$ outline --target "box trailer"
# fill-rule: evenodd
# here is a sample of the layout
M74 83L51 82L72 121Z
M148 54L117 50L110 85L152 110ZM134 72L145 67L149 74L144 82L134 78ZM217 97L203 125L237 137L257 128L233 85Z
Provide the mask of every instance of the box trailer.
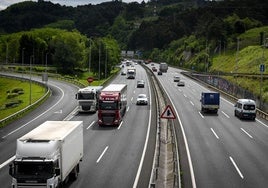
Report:
M83 155L83 121L47 121L42 124L17 140L17 145L15 159L10 165L9 173L12 177L12 188L29 187L38 187L53 188L58 187L67 182L70 177L73 181L78 177L79 169L79 163L82 159Z

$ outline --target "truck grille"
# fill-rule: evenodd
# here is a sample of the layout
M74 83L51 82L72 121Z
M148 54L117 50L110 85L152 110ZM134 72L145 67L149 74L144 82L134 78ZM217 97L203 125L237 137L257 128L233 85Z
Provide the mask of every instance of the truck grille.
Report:
M103 114L102 118L103 120L103 124L108 125L112 125L114 123L115 115L116 114Z

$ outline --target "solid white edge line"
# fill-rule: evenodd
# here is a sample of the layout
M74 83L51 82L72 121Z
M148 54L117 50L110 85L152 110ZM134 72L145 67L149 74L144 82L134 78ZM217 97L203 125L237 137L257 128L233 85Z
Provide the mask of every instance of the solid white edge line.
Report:
M99 162L109 147L107 146L106 146L102 153L97 160L96 163L100 163Z
M196 188L196 184L195 177L194 173L193 166L191 158L191 156L188 143L187 140L187 139L182 122L180 118L176 109L176 108L174 109L177 117L180 124L181 129L182 131L183 137L185 144L186 151L188 159L188 162L190 170L192 184L192 188ZM163 88L164 88L165 92L170 100L172 104L172 106L175 106L171 99L169 95L163 86L164 85L160 82L161 83ZM203 118L205 117L199 112L200 116Z
M244 177L240 170L239 169L235 162L231 156L229 156L229 158L231 161L236 170L241 178L244 179Z
M0 165L0 169L1 169L15 159L15 156L12 157Z
M219 139L218 135L216 133L213 129L214 128L210 128L213 133L217 139Z
M143 150L140 162L137 173L135 179L133 186L133 188L136 188L138 183L142 167L144 160L145 155L147 148L150 132L151 122L151 107L150 109L149 118L147 131L146 136L146 137ZM151 95L151 89L149 85L148 89L149 87L150 101L150 105L151 103L152 98Z

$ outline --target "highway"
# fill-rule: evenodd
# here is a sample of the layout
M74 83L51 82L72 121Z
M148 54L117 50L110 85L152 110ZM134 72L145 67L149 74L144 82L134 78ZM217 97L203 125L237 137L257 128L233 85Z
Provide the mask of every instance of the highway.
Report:
M209 188L221 187L260 188L267 187L268 183L267 175L268 171L268 166L266 161L268 157L268 129L267 122L256 120L257 121L240 120L234 116L234 105L221 96L220 107L218 115L210 114L202 114L200 111L201 106L200 101L201 92L209 90L192 80L182 75L179 69L169 68L169 72L157 77L164 88L172 102L175 108L176 115L182 124L176 127L182 127L185 133L185 139L187 140L189 152L188 157L192 166L191 172L192 178L192 187ZM185 83L185 87L178 87L172 78L178 74Z
M78 113L76 109L77 105L74 96L78 88L76 86L53 80L49 80L49 84L52 90L52 96L39 108L19 120L0 130L1 141L0 146L1 153L0 158L0 175L1 187L10 187L11 178L8 174L8 163L15 154L15 140L46 120L81 120L84 124L84 157L80 167L80 173L77 180L67 185L67 187L148 187L152 164L156 131L155 124L154 97L152 90L148 83L148 78L142 66L136 65L137 75L136 80L129 80L119 74L112 82L117 83L126 83L128 87L128 105L127 112L121 125L117 127L100 127L96 124L97 120L97 114ZM266 177L268 170L266 163L268 156L268 126L267 122L256 119L256 121L240 120L234 116L234 105L222 96L218 115L210 114L201 114L200 109L200 96L202 91L209 91L207 88L180 74L180 70L170 67L167 72L156 76L172 102L176 116L181 124L177 123L175 126L178 132L182 131L185 135L186 146L189 151L184 153L189 160L191 185L184 187L203 188L223 188L227 187L244 188L262 188L267 187L268 181ZM150 104L146 106L138 106L134 103L139 92L149 95ZM178 87L172 78L178 74L185 82L185 87ZM145 80L145 88L137 88L135 82L140 79Z
M128 79L124 76L118 75L111 83L124 83L128 85L128 103L127 111L121 124L117 127L99 127L97 124L97 114L77 113L77 102L75 99L75 94L78 89L76 86L55 80L49 79L48 84L52 91L51 97L37 109L17 121L12 123L6 127L1 129L0 135L1 137L0 148L1 152L0 159L0 177L1 187L10 187L11 183L11 178L8 172L8 163L14 158L16 147L16 139L28 132L46 120L56 120L83 121L84 127L84 155L83 160L80 164L80 173L78 178L75 182L71 182L65 187L148 187L152 167L155 139L155 127L151 126L151 122L155 124L153 118L155 119L155 112L150 109L155 104L150 100L156 97L151 94L151 90L145 70L140 66L136 64L137 74L136 79L132 80ZM145 93L149 98L150 104L146 106L136 106L136 96L141 93ZM139 78L145 80L145 88L137 88L136 83ZM33 78L38 80L39 78Z

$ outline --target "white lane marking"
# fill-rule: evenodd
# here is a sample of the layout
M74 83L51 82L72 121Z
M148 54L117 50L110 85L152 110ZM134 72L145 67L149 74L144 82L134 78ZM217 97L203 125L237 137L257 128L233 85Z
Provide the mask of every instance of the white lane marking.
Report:
M183 94L186 99L187 97L187 95L185 94Z
M126 111L129 111L129 106L128 106Z
M199 110L199 114L204 120L204 117L200 111Z
M5 166L11 162L15 159L15 156L12 157L0 165L0 170Z
M93 121L86 129L88 130L90 127L94 125L95 121Z
M219 139L218 135L216 133L213 129L214 128L210 128L213 133L217 139Z
M247 131L242 128L240 128L241 130L251 138L253 138Z
M25 127L26 126L40 117L45 114L57 105L58 105L59 101L60 103L64 96L64 93L62 89L55 85L51 84L52 85L55 87L56 87L61 91L62 95L60 99L52 106L47 110L38 116L31 120L25 124L16 129L12 131L6 135L1 138L5 138L10 135Z
M268 125L267 125L263 122L257 119L255 120L257 121L261 124L267 128L268 128Z
M64 118L64 121L70 121L78 112L78 106L75 108L74 109L69 115L68 114L66 118Z
M133 97L132 96L131 101L133 101Z
M117 129L119 130L121 127L123 123L123 121L121 121L121 122Z
M107 146L106 146L102 153L97 160L96 163L100 163L99 162L109 147Z
M183 137L185 144L186 151L188 160L188 162L190 170L192 184L192 188L196 188L196 182L194 173L193 166L191 158L191 154L189 148L188 141L187 143L187 138L185 132L184 127L180 118L176 109L176 108L174 109L176 114L178 118L179 123L182 131ZM163 86L162 82L160 82L165 91L165 92L170 100L173 107L174 106L175 106L173 102L172 101L170 96L166 90ZM199 113L201 116L202 118L202 115L199 111Z
M224 111L220 111L228 118L230 118Z
M194 105L194 104L191 100L190 102L193 107Z
M240 170L239 169L235 162L231 156L229 156L229 158L231 161L236 170L242 179L244 179L244 177Z

